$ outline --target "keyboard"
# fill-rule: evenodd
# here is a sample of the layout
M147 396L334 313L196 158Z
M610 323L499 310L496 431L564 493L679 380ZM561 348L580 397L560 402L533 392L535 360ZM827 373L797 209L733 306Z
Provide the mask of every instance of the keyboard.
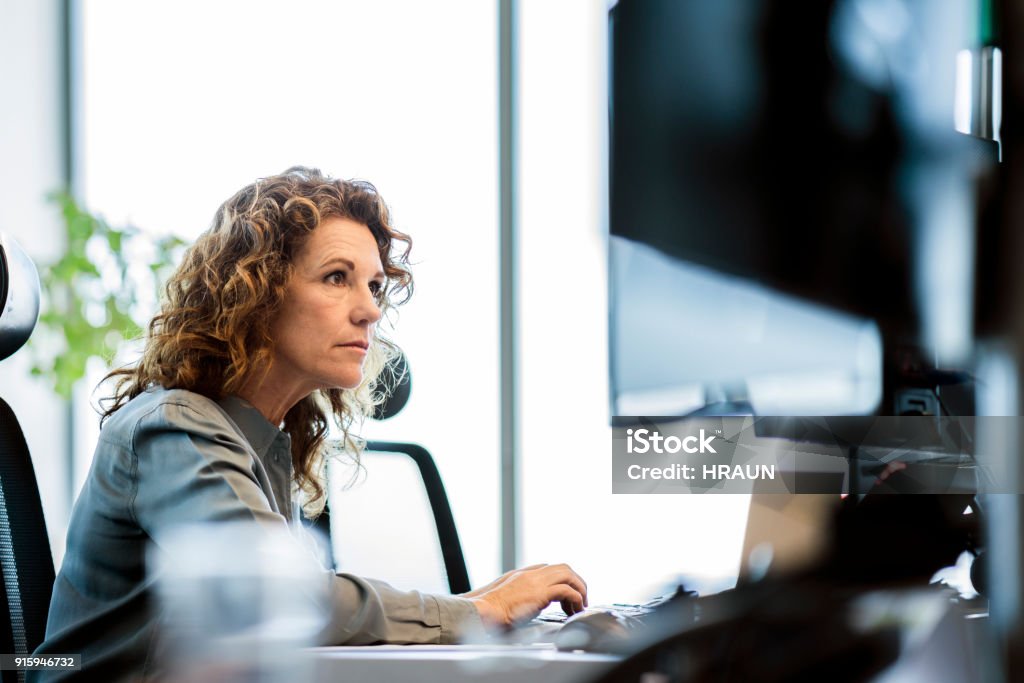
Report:
M676 592L638 604L630 603L617 603L588 607L582 612L570 616L558 607L551 607L529 622L515 629L511 637L513 642L535 644L550 643L562 650L584 650L598 652L615 652L626 650L631 639L645 627L658 607L669 601L694 597L695 593L680 586Z
M667 601L668 597L660 597L642 604L632 604L616 603L585 608L581 614L600 612L614 616L630 619L641 619L652 612L657 606ZM570 617L559 607L553 607L543 612L534 620L545 623L565 623Z

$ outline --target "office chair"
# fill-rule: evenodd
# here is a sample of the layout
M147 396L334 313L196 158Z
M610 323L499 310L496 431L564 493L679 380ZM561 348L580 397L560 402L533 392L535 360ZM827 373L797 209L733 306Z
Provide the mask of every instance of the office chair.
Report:
M451 508L440 474L430 453L418 444L387 441L368 441L361 457L369 475L363 483L340 494L336 501L332 529L328 510L318 520L316 526L331 537L340 569L388 580L400 587L463 593L470 590L468 572ZM407 576L391 575L395 564L409 564L408 552L400 558L386 558L387 542L410 542L429 545L422 565L440 564L437 570L445 575L436 577L435 585L423 585L421 581L410 579L407 586L400 585ZM373 419L384 420L397 415L407 402L412 380L403 354L387 370L396 381L386 401L375 410ZM410 503L414 510L421 505L430 509L430 514L398 519L391 511L397 498ZM405 536L404 540L385 538L389 534L384 526ZM352 557L354 550L363 550L361 558ZM431 567L417 566L416 571L429 571ZM371 530L364 527L375 523L379 528ZM355 520L354 516L361 512L364 520ZM370 505L375 508L369 515L366 510Z
M27 445L15 413L0 396L0 572L3 580L0 584L0 613L8 617L0 619L0 653L30 654L43 640L55 573L37 484ZM36 323L39 309L39 279L34 265L14 241L0 232L0 360L12 355L27 341ZM16 671L3 671L3 682L18 680Z

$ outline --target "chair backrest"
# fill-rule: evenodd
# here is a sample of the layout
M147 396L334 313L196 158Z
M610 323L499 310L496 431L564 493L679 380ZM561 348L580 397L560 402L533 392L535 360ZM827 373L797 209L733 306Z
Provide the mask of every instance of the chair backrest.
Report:
M7 648L4 652L29 654L43 641L55 573L36 480L28 449L16 417L6 402L0 399L0 569L3 581L0 593L1 608L9 615L9 620L0 620L0 646Z
M0 650L7 653L30 654L43 640L55 573L36 480L28 448L16 416L8 404L0 396L0 575L0 613L9 617L0 619ZM0 360L14 353L28 338L38 316L39 282L34 266L21 249L9 238L0 233Z
M418 444L384 441L368 441L362 455L365 470L354 487L343 487L352 477L353 471L336 462L331 464L330 533L332 551L338 569L386 580L400 588L414 588L430 592L462 593L470 590L468 572L451 508L440 474L430 453ZM395 380L388 398L373 415L378 420L387 419L400 411L410 397L411 379L405 359L402 355L387 370ZM326 531L322 517L319 525Z
M449 503L439 474L429 453L417 444L370 441L361 455L363 469L353 486L345 487L353 478L354 469L336 460L329 463L330 495L330 537L333 556L337 570L385 580L398 588L457 594L471 590L464 557Z

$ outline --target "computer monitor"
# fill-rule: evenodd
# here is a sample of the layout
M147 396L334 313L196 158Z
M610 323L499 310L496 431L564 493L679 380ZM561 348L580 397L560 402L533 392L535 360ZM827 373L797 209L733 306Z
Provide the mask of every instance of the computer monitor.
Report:
M956 133L953 124L956 50L969 44L967 3L866 3L844 2L621 0L610 11L610 164L609 263L611 414L679 415L716 403L732 408L745 401L758 414L898 414L902 392L936 369L968 359L973 332L975 185L981 167L995 163L995 144Z
M975 340L975 255L983 199L977 184L998 160L995 143L959 134L954 126L957 51L972 46L970 3L749 0L620 0L610 11L609 361L612 423L623 428L645 416L757 415L755 436L778 441L780 453L833 442L849 465L844 490L863 494L892 454L910 452L939 464L972 455L962 430L877 429L874 416L974 414L974 384L969 368ZM832 533L831 564L852 577L917 576L964 546L963 530L935 511L950 500L958 516L966 503L954 496L853 497ZM878 545L877 537L906 537L927 520L938 531L918 559L898 544ZM800 416L862 416L868 421L815 427ZM811 556L825 532L815 524L797 555ZM959 480L944 480L926 491L960 491ZM750 526L747 553L762 541ZM886 481L894 488L908 474L896 473ZM762 416L794 416L795 420L764 420ZM767 512L750 512L764 523ZM821 522L817 508L806 515Z

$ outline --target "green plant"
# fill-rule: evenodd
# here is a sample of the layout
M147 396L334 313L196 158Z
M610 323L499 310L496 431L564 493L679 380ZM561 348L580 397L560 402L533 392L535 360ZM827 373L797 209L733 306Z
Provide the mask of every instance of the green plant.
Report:
M139 337L155 309L160 285L184 244L179 238L170 236L155 239L132 227L114 228L101 218L88 212L66 191L51 193L47 198L59 207L65 227L65 249L57 261L41 268L42 309L36 334L33 338L34 358L32 373L50 379L56 392L66 398L70 397L74 384L84 376L91 357L101 358L109 368L119 347L127 340Z

